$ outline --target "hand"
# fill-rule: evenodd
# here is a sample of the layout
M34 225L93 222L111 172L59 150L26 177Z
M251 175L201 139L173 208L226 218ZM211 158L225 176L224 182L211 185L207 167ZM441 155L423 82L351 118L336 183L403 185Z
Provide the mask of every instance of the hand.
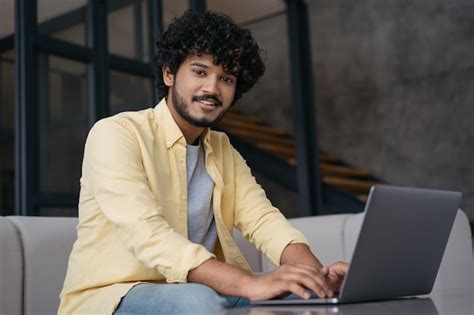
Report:
M329 271L326 278L328 283L331 290L336 293L340 291L342 283L344 278L347 273L349 266L350 265L344 262L336 262L329 266L328 269Z
M264 275L250 275L244 286L243 291L246 297L251 300L264 300L284 296L290 293L294 293L305 299L309 299L309 294L306 290L313 290L319 297L323 298L327 296L332 297L333 294L327 281L329 272L329 268L316 268L306 265L295 263L282 265L273 271Z

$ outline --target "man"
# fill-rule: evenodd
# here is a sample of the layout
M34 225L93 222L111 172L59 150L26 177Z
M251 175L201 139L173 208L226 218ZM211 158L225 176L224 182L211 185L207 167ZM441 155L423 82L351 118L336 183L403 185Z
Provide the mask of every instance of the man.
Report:
M159 91L163 99L154 109L119 114L97 122L90 132L85 147L79 209L78 239L73 247L58 313L125 314L213 313L226 308L248 305L249 300L267 299L292 293L307 299L309 290L321 297L330 296L338 290L348 265L337 262L326 269L312 254L303 235L289 224L277 209L271 205L241 156L231 146L225 134L212 131L208 128L221 119L233 104L256 83L265 70L258 47L248 30L239 28L227 17L216 13L187 11L183 16L175 20L157 41L156 71ZM233 227L238 229L279 267L266 275L253 275L231 236Z

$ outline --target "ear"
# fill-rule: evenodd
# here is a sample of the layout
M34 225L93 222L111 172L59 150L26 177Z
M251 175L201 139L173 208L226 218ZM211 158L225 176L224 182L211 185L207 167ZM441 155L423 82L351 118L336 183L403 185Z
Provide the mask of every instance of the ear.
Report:
M173 86L174 80L174 75L171 71L169 67L165 65L165 66L162 67L163 79L164 82L166 86L170 87Z

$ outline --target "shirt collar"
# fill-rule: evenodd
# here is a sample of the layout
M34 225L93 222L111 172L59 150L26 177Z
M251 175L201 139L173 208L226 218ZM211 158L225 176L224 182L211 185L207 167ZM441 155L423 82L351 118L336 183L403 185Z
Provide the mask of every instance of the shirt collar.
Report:
M201 142L206 152L212 152L212 148L210 143L210 139L211 135L210 128L206 128L200 136Z

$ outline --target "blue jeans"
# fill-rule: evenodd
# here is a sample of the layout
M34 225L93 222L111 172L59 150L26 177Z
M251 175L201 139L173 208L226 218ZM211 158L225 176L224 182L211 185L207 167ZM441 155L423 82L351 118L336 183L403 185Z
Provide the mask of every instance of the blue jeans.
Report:
M143 283L132 288L122 299L114 314L194 314L214 314L225 313L226 309L249 306L249 300L241 297L227 296L219 294L209 287L204 285L191 283L181 284L163 284Z

